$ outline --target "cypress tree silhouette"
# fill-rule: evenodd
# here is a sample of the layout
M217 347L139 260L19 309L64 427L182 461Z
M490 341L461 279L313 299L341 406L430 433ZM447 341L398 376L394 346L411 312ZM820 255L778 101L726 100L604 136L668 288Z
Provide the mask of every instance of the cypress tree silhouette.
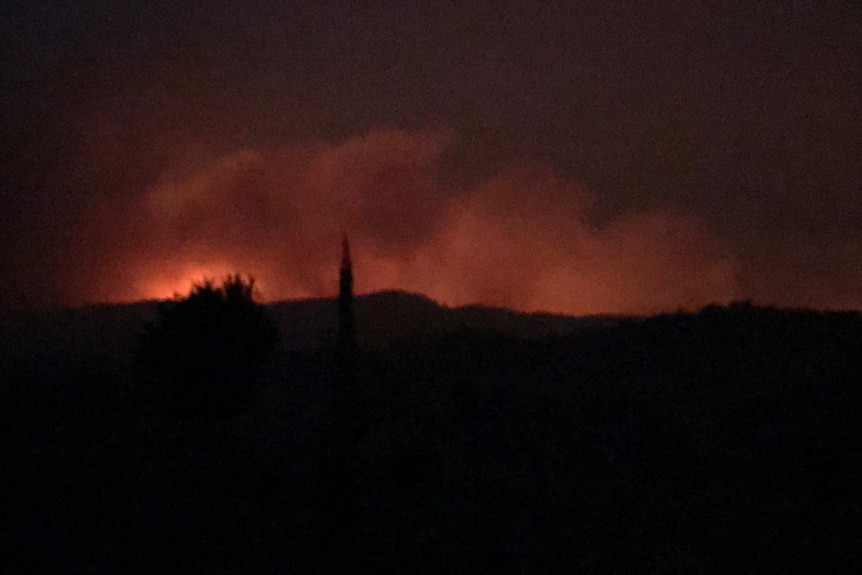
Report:
M356 374L357 362L356 323L354 308L353 281L352 265L348 238L344 236L342 242L342 252L339 279L339 293L337 305L338 325L336 356L336 416L342 440L349 443L359 427L362 413L360 405L361 401Z
M354 312L353 277L348 238L344 236L342 242L342 251L340 271L338 306L338 349L341 361L345 362L351 360L355 352L356 343L355 338L355 332L356 322Z
M355 475L358 471L356 464L356 443L361 433L364 408L361 404L361 396L356 372L357 352L353 288L353 273L348 239L345 234L342 240L342 251L339 275L339 293L337 305L336 383L332 415L332 423L327 465L329 478L329 505L335 527L331 541L333 547L330 552L339 557L342 563L337 570L346 572L355 569L356 565L347 566L359 556L356 539L356 492Z

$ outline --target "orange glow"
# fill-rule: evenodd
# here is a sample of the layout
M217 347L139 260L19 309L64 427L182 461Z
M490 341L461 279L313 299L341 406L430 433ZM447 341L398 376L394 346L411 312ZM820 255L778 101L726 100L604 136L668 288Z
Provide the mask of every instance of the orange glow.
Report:
M196 284L200 284L207 280L213 280L217 285L229 274L240 273L244 276L252 276L255 281L255 287L259 296L264 300L268 290L267 282L256 274L241 271L241 266L237 266L225 261L205 263L195 263L172 265L159 269L152 269L141 274L141 278L135 286L134 292L137 299L168 299L187 295Z
M590 223L588 213L596 198L579 184L561 179L542 166L515 163L470 189L450 189L438 180L441 157L454 136L446 131L378 130L334 145L316 142L284 149L243 149L188 166L176 166L132 208L137 234L118 252L114 267L106 267L96 286L85 286L80 293L114 301L186 295L194 282L239 273L254 275L264 301L304 297L331 297L336 293L341 236L346 230L353 246L357 294L395 288L422 293L449 306L479 303L523 310L568 313L647 313L730 301L736 294L736 259L695 218L678 211L661 210L627 213L600 227ZM103 225L109 227L116 214L107 213Z

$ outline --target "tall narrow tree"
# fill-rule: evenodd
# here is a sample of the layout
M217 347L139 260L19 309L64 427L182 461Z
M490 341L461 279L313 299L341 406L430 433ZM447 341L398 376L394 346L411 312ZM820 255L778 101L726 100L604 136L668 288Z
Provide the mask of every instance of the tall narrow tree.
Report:
M356 344L355 336L356 322L354 312L353 277L348 238L344 236L342 243L342 255L341 259L338 306L338 348L342 361L348 361L354 355Z
M355 510L356 487L355 483L356 465L356 445L362 429L363 409L361 392L358 388L356 369L356 321L354 313L353 278L348 238L344 236L342 243L342 253L339 280L339 293L337 305L338 321L338 336L336 354L336 386L333 408L333 417L327 463L331 495L330 499L331 511L337 519L337 530L332 539L338 551L348 557L356 555L354 532L356 527Z

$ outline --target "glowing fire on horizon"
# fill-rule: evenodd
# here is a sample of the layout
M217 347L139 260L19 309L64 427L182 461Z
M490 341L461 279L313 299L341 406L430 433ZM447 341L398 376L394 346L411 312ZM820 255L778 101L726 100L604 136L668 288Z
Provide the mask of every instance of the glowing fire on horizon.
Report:
M234 266L226 262L205 264L191 263L150 272L143 277L135 287L135 291L140 299L170 299L188 295L195 285L203 284L206 280L212 280L217 286L228 275L239 273L244 277L254 277L256 289L260 295L266 293L266 284L260 280L256 274L240 272L240 266Z

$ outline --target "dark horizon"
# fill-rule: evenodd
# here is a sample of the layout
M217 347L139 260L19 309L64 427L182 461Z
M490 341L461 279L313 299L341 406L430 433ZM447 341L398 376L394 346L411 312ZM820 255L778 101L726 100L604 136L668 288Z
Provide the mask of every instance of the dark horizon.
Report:
M847 313L862 314L862 309L848 308L819 308L790 305L786 306L764 303L757 303L750 299L741 299L722 302L710 302L695 308L682 308L660 310L649 313L622 313L604 312L581 314L573 314L540 309L524 310L479 302L470 302L453 305L447 304L420 292L394 288L387 288L354 294L357 301L384 296L416 298L427 301L440 308L454 311L480 308L485 309L497 310L530 316L552 316L574 318L607 317L630 318L647 318L666 315L685 314L695 314L710 308L723 308L739 306L748 306L785 312ZM25 315L100 308L132 306L170 302L188 297L188 291L169 297L116 301L95 301L66 304L48 305L36 308L17 309L0 307L0 312L10 313L16 315ZM338 302L338 293L327 295L302 296L272 300L266 299L256 299L264 307L319 302Z
M515 317L508 329L427 329L429 315L414 315L412 338L362 340L369 330L387 323L404 337L411 313L402 305L357 308L358 353L348 355L336 339L336 302L287 320L255 306L244 286L241 300L211 285L154 314L70 314L61 321L32 322L31 339L5 322L0 364L5 377L0 388L5 423L13 440L3 442L4 469L9 487L1 536L5 572L558 572L587 566L592 574L638 572L647 566L658 572L851 572L858 531L852 504L857 500L862 318L857 314L796 313L748 306L722 307L699 314L645 318L641 321L581 322L576 330L534 329L532 337L516 337L527 325L525 316ZM298 316L320 319L323 329L300 345L284 344L298 335L290 328L309 326Z

